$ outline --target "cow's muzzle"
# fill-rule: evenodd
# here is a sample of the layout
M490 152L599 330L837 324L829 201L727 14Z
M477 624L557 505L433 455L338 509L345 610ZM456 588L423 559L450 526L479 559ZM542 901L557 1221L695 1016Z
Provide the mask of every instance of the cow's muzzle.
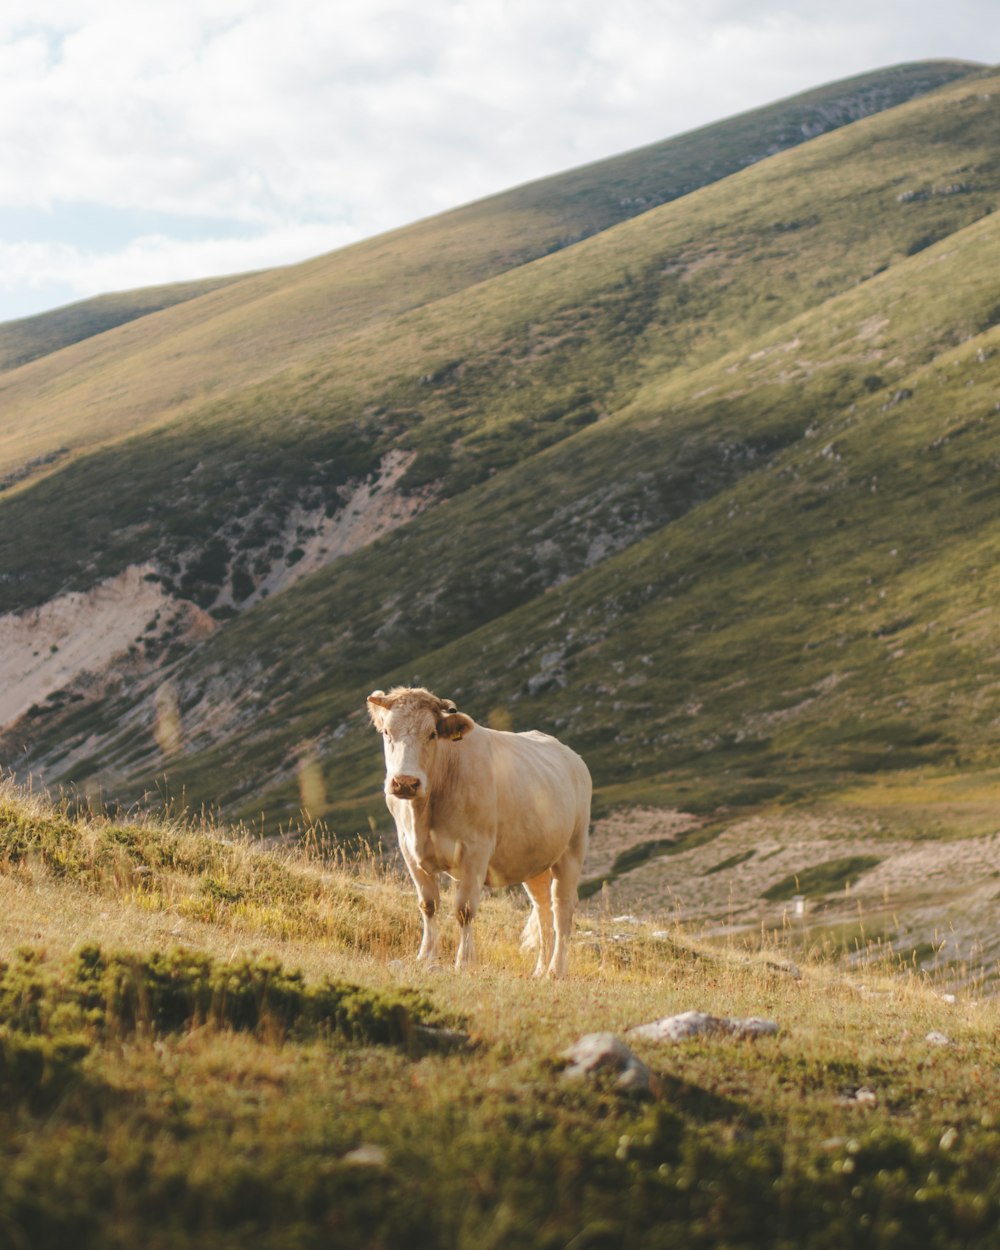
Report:
M418 777L407 775L396 775L390 780L388 788L390 794L394 797L405 799L413 799L417 797L421 789L421 781Z

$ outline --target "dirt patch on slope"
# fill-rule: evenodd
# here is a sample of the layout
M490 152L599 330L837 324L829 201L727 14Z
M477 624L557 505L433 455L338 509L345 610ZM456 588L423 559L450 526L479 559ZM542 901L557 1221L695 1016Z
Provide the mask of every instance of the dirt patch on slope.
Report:
M627 852L651 842L663 840L674 840L699 825L699 819L689 813L671 809L636 808L614 812L593 823L584 869L584 878L591 879L606 875L613 870L616 860Z
M0 615L0 726L10 724L30 709L89 674L105 671L116 659L142 647L144 639L158 638L168 626L177 628L180 615L198 615L201 634L215 627L211 619L190 604L180 605L167 594L153 573L152 565L134 565L85 592L71 592L25 612Z
M837 813L782 812L757 815L734 823L715 838L687 850L661 851L607 883L602 904L620 912L677 920L716 937L776 930L805 943L855 943L859 949L874 939L899 952L918 951L920 967L952 960L987 968L1000 959L1000 936L995 925L1000 894L1000 832L960 839L894 837L869 816ZM827 892L804 893L801 915L790 896L770 902L762 896L767 890L816 866L866 858L880 861ZM640 810L618 816L619 829L641 830L645 840L668 835L683 813ZM607 870L608 852L587 859L588 878Z
M434 499L434 487L406 494L399 490L397 485L416 457L416 452L395 449L385 454L375 475L341 490L342 505L331 518L324 509L295 509L289 517L279 540L281 548L290 554L276 561L250 597L238 605L242 611L265 598L282 592L294 583L345 556L366 547L380 537L405 524L425 508ZM224 593L219 604L231 604L231 596Z

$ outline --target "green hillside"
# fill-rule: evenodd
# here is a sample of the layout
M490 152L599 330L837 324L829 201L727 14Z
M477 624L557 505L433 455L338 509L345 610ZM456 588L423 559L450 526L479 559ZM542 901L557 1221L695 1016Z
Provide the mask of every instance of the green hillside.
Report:
M0 324L0 372L6 371L118 326L195 298L238 280L238 277L221 277L98 296L47 312Z
M888 108L983 68L966 62L940 61L901 65L844 80L609 160L541 180L379 240L376 245L361 245L310 265L291 268L283 275L293 287L312 270L322 270L327 284L338 286L334 308L327 299L317 313L358 316L361 288L368 286L367 302L393 308L391 287L382 270L406 262L406 252L434 250L434 282L445 285L447 270L468 270L467 281L568 245L656 205L676 198L763 158L872 113ZM102 296L0 326L0 372L167 307L207 293L240 278L219 278ZM420 299L419 268L407 274L410 301ZM355 256L368 271L363 279L351 262Z
M950 241L947 260L930 251L743 351L668 387L654 384L626 410L433 512L364 554L345 560L228 626L177 679L184 704L209 682L244 667L256 706L283 709L264 739L251 718L243 749L239 732L182 772L190 791L233 801L218 781L293 764L296 745L357 725L328 749L331 794L377 791L380 765L357 700L366 685L419 678L483 715L502 706L520 726L556 726L584 751L602 788L695 809L816 792L852 773L995 762L997 745L991 689L990 556L997 539L990 483L1000 382L1000 332L993 328L954 348L951 329L937 342L933 314L906 294L932 270L953 318L988 316L1000 234L991 218ZM409 568L422 580L399 615ZM293 775L284 786L290 813L300 801ZM970 616L987 653L968 642ZM124 736L133 759L143 750L130 731ZM898 310L885 326L871 323L886 308ZM558 534L576 516L570 534L553 553Z
M365 692L393 681L421 681L456 699L477 718L556 730L586 755L598 784L598 812L639 801L717 816L767 803L859 800L858 785L939 785L942 772L967 776L995 765L993 620L990 593L1000 301L998 78L977 74L769 156L743 136L801 115L780 109L674 141L720 155L724 134L740 172L724 175L553 252L512 210L591 179L604 197L622 171L657 167L637 156L532 187L293 270L246 279L8 374L37 414L56 392L135 408L135 432L10 487L0 506L3 608L36 606L145 562L168 595L199 604L219 625L195 645L150 629L106 678L53 693L5 734L5 755L19 771L125 798L160 792L272 822L294 818L307 798L343 837L384 821L378 752L361 712ZM272 579L300 561L325 524L340 524L359 494L406 509L405 523L286 587ZM386 277L405 246L447 239L416 282ZM333 311L313 337L279 313L314 305L322 290ZM193 378L186 405L163 406L170 354ZM347 292L337 285L381 248L385 267ZM167 741L159 730L165 698L177 722ZM504 251L515 236L546 256ZM269 308L268 335L250 332Z
M321 361L329 349L360 326L419 307L572 244L619 221L712 182L784 148L983 69L965 62L943 61L900 66L848 79L630 154L538 182L302 264L249 277L220 289L169 308L186 288L168 288L93 301L0 328L0 365L26 359L33 363L0 377L0 401L6 418L0 434L0 473L47 470L57 452L62 463L78 452L195 411L209 401L281 373L289 364ZM154 316L136 316L144 308L161 310ZM100 334L118 318L124 325Z
M49 479L32 498L9 500L3 607L27 606L63 589L80 587L151 553L165 565L194 562L241 509L273 531L297 503L338 507L337 487L373 469L392 446L421 453L407 486L439 480L448 496L627 403L644 377L698 365L845 287L867 278L911 249L974 220L991 207L996 173L988 132L989 95L964 86L937 104L919 103L798 149L803 160L775 158L571 248L400 316L378 318L339 336L319 356L316 336L298 342L296 353L313 352L307 365L287 367L267 383L248 382L272 344L248 337L255 363L248 365L216 304L227 301L231 317L246 317L246 282L123 329L164 340L137 353L111 335L81 346L108 359L93 359L84 385L107 421L117 402L135 435ZM66 423L93 434L84 397L60 380L29 377L42 361L11 376L11 386L30 388L33 439L51 439ZM162 407L166 353L192 389L202 367L220 397L183 418ZM18 535L40 513L52 543L42 553L26 551ZM956 157L977 176L957 194L924 194L951 186ZM275 290L250 306L291 297L275 273L254 281ZM322 268L341 263L337 254L316 264L293 290L321 284ZM929 157L924 147L927 128L943 126ZM142 432L143 413L155 413L156 431ZM225 345L227 365L216 367L214 351ZM294 330L268 321L268 336ZM844 179L848 163L857 168L856 181ZM241 386L226 373L243 369ZM176 334L167 319L184 317Z

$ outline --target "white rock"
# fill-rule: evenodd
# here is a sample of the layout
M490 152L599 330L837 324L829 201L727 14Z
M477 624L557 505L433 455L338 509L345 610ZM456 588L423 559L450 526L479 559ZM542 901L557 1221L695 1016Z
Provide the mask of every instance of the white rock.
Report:
M873 1106L877 1105L878 1099L875 1091L867 1087L861 1087L857 1089L845 1091L837 1100L839 1105Z
M342 1162L352 1166L381 1168L388 1166L388 1153L381 1147L376 1145L364 1144L348 1152L342 1157Z
M777 1022L754 1017L745 1019L727 1019L696 1011L688 1011L675 1016L664 1018L629 1029L626 1036L661 1042L677 1042L696 1037L721 1033L745 1038L777 1034L778 1030Z
M931 1031L925 1036L925 1041L933 1045L944 1046L951 1044L951 1039L943 1033L938 1031Z
M638 1095L655 1095L659 1093L660 1085L658 1078L618 1037L608 1032L585 1035L563 1053L563 1059L568 1063L562 1074L565 1079L581 1079L586 1076L617 1072L616 1085L623 1090Z

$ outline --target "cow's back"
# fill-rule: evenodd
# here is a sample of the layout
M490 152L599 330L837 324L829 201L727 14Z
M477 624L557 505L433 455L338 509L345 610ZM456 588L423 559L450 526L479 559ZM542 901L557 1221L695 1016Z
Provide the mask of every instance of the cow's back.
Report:
M477 750L468 754L462 770L464 786L478 796L479 811L467 813L495 832L496 846L491 864L493 877L499 881L516 882L530 878L553 864L574 837L585 839L590 815L591 779L585 763L575 752L555 738L534 730L516 734L478 727L460 746L472 745L478 737Z

